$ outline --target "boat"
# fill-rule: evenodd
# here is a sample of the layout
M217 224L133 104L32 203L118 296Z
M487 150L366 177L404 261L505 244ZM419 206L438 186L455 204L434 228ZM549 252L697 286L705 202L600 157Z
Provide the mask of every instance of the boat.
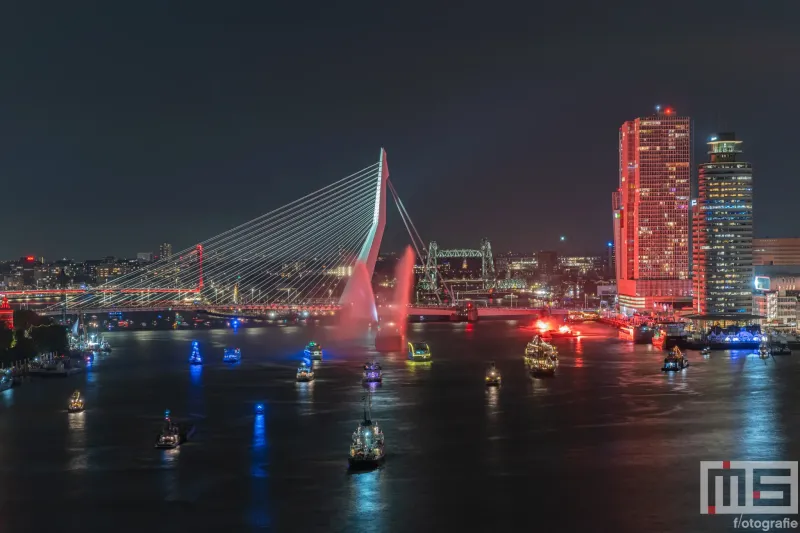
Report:
M665 349L667 342L667 333L664 329L660 328L654 332L652 339L652 344L656 349L661 350Z
M541 336L535 335L531 341L526 346L524 358L525 363L531 373L535 376L550 375L555 375L556 369L558 365L558 353L556 348L551 344L544 341Z
M707 345L702 348L701 353L704 357L706 357L710 356L711 350L710 346Z
M382 382L382 369L380 364L376 361L372 361L365 364L363 370L363 376L362 381L365 383L378 383Z
M47 376L55 376L64 377L78 373L82 371L84 367L76 365L75 361L64 356L59 356L55 357L36 357L30 365L28 371L28 375Z
M759 349L758 351L759 357L763 359L767 359L770 355L770 347L768 343L764 342L763 342L759 345Z
M166 409L165 414L164 423L160 432L156 440L155 447L165 449L173 449L178 447L189 439L194 433L195 429L193 425L186 425L177 423L172 420L170 411Z
M348 461L351 469L368 469L377 467L384 461L385 455L385 442L384 435L377 422L371 419L371 392L364 396L364 418L353 434Z
M308 358L312 360L323 360L323 351L321 345L313 341L307 344L304 350L304 355Z
M203 361L202 357L200 353L198 341L194 340L196 341L192 341L192 346L189 361L190 365L202 365Z
M230 348L226 347L224 350L223 361L226 362L239 362L241 359L241 352L239 348Z
M664 366L662 367L662 371L678 371L684 369L689 366L688 360L683 353L678 347L674 347L669 353L667 357L664 360Z
M73 413L78 413L84 411L85 407L85 403L79 391L76 390L70 398L68 406L68 412Z
M427 343L421 342L412 343L408 341L407 345L408 351L408 359L415 362L427 362L431 361L431 352Z
M256 415L263 415L265 411L264 405L263 403L259 403L255 405L255 411Z
M100 351L104 353L109 353L113 350L112 349L109 342L103 338L100 343L99 348Z
M7 390L12 388L14 382L13 377L11 373L7 371L2 371L0 374L0 392Z
M309 362L303 361L297 370L296 375L296 382L309 382L315 380L315 375L313 367L313 361Z
M499 371L496 367L494 361L489 363L489 364L486 370L485 377L485 386L497 386L501 385L501 375Z
M574 331L566 324L560 326L557 330L549 330L544 333L548 334L554 338L569 338L581 336L579 331Z
M791 355L792 352L787 340L780 340L772 342L770 349L772 355Z

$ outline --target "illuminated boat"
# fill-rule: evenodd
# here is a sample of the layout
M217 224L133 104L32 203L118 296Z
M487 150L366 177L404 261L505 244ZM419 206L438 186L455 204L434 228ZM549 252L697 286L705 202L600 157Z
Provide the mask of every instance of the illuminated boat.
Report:
M767 359L770 355L770 347L768 343L764 342L762 342L759 347L759 351L758 351L760 358L765 359Z
M313 341L305 347L304 351L304 355L308 358L312 360L323 360L323 351L321 345Z
M580 331L574 331L567 325L565 324L560 326L557 330L549 330L545 332L546 336L548 334L555 338L562 337L560 338L569 337L576 337L580 336Z
M373 361L365 364L364 366L362 379L364 383L378 383L382 382L382 369L380 364L375 361Z
M524 358L525 363L531 373L536 376L543 375L554 375L558 364L558 352L554 346L544 341L539 335L535 335L531 341L526 346Z
M305 361L303 361L297 370L296 375L296 382L309 382L315 380L315 375L313 367L313 362L308 363Z
M701 354L705 357L706 357L710 356L711 350L710 346L704 346L701 351Z
M72 413L76 413L81 412L85 409L85 403L79 391L76 390L70 398L68 406L68 412Z
M103 338L100 343L99 346L99 351L103 352L104 353L109 353L113 350L112 349L109 342Z
M663 350L666 346L667 336L666 331L662 329L658 329L654 334L652 340L652 344L655 348L659 350Z
M407 345L408 351L408 359L415 362L427 362L431 361L431 352L427 343L421 342L412 343L408 341Z
M192 347L190 355L189 362L192 365L199 365L203 364L203 360L200 353L198 341L192 341Z
M493 361L489 363L489 364L486 370L485 377L485 386L501 386L501 375L499 371L496 367Z
M194 433L195 429L193 425L185 425L176 423L172 420L170 411L166 409L163 426L156 440L155 447L165 449L173 449L178 447L189 439Z
M226 362L239 362L241 359L241 352L239 348L230 348L226 347L224 350L223 361Z
M664 360L664 366L662 367L662 371L679 371L684 369L689 366L689 361L678 347L674 347L669 353L667 357Z
M385 448L384 435L377 422L371 419L371 393L364 396L364 418L353 434L348 461L351 469L365 469L374 468L380 465L383 461L385 457Z
M13 385L13 377L11 373L6 371L0 371L0 392L10 389Z

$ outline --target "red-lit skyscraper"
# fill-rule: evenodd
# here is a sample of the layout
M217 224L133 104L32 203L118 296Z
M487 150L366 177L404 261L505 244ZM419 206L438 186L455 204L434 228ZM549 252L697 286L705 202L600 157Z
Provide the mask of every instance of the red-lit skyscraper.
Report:
M666 306L691 302L691 284L689 276L690 192L692 130L690 117L680 117L669 107L663 109L657 108L657 114L625 122L619 130L619 188L613 195L615 266L620 308L624 313L660 311Z

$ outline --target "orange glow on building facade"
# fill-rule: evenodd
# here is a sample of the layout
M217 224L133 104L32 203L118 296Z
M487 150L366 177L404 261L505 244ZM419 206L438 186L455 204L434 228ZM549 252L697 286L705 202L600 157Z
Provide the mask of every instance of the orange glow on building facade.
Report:
M618 190L612 194L616 276L621 310L627 313L663 310L663 305L691 302L691 282L689 277L690 187L692 152L692 130L690 118L678 116L671 107L658 114L625 122L620 129L619 138L620 172Z

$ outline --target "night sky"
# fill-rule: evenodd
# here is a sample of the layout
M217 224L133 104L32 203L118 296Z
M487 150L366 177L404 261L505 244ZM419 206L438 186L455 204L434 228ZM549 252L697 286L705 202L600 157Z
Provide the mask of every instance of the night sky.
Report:
M496 251L554 248L560 235L567 235L566 251L602 250L611 236L611 194L618 182L618 129L623 121L651 113L657 103L694 118L696 162L703 161L704 141L715 131L735 131L744 142L744 158L754 164L756 236L798 236L800 88L800 2L787 1L539 3L458 2L450 10L435 3L394 2L402 7L387 9L379 2L192 2L9 2L0 9L0 163L5 229L0 245L0 258L133 256L166 241L181 249L281 205L376 161L381 146L386 147L392 180L425 240L437 240L441 247L477 247L481 237L489 237ZM391 203L383 250L399 249L408 239Z

